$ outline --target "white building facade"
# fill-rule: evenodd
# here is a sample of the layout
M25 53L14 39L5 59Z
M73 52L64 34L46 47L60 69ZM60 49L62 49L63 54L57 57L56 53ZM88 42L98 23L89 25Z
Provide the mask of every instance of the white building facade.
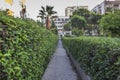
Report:
M55 18L54 17L54 22L57 27L58 33L59 38L60 37L65 35L66 33L64 30L64 25L69 22L69 17L63 16L59 16Z
M113 0L115 1L111 0L113 1L107 0L104 1L98 5L94 7L91 11L96 12L94 13L104 14L111 11L118 10L120 9L120 0Z
M70 17L73 13L74 11L81 8L88 9L88 6L70 6L66 8L65 11L65 16L66 16Z

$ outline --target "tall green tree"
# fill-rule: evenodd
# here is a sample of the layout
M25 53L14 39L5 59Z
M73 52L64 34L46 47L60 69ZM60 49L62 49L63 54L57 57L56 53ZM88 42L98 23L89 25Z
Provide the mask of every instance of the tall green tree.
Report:
M102 17L102 15L95 13L91 12L91 13L88 19L88 30L89 28L92 32L93 31L97 30L97 34L99 34L99 21ZM91 34L91 33L90 32L90 34Z
M94 26L90 24L90 20L91 12L87 9L81 8L79 9L78 9L73 12L73 15L78 15L84 17L86 21L87 27L86 25L85 30L88 32L86 33L92 34L90 32L92 31L92 27L90 26Z
M89 15L90 17L90 11L87 9L82 8L75 10L73 13L73 15L78 15L84 17L86 20L87 22Z
M70 22L66 23L64 26L64 30L66 31L70 31L71 30L71 26Z
M102 17L102 15L95 13L91 13L88 19L88 23L91 24L95 24L93 25L98 24L98 22Z
M71 19L71 24L72 28L76 28L84 30L84 29L86 25L86 21L84 17L76 15L74 15Z
M58 12L54 11L53 10L54 7L52 6L48 6L48 5L45 7L41 6L42 10L39 10L40 12L38 16L42 17L40 18L45 18L46 20L46 28L49 29L50 29L50 17Z
M114 13L110 13L104 16L100 21L100 25L104 35L109 36L116 37L120 37L120 11L115 11Z
M43 6L40 7L43 9L39 10L39 15L36 17L40 17L43 24L45 17L45 10Z
M100 20L102 16L100 15L89 11L88 9L81 8L79 9L78 9L73 12L73 16L76 15L77 15L81 16L85 18L86 22L85 30L88 31L86 33L90 35L93 35L91 34L96 33L96 30L98 35L99 33L99 29L98 25L99 25L98 21Z

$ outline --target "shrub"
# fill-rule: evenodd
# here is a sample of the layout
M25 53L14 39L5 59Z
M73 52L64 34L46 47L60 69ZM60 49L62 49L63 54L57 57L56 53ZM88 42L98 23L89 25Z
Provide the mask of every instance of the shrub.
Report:
M83 30L86 25L86 21L84 17L78 15L74 15L71 19L71 26L74 28L82 29Z
M0 12L0 49L0 80L40 80L42 76L50 58L53 52L56 45L57 40L57 36L56 36L49 31L45 29L42 29L35 21L28 19L22 19L10 17L5 15Z
M84 32L81 30L77 28L75 28L72 30L72 34L78 36L83 36Z
M80 37L78 38L63 38L63 42L64 46L68 48L68 49L76 60L77 61L81 64L82 68L84 69L86 73L90 75L92 79L90 80L119 80L120 74L120 39L118 38L113 38L97 37Z
M116 37L120 37L120 31L119 33L120 29L120 21L119 23L120 19L120 11L115 11L115 12L107 14L108 15L104 15L104 17L100 20L100 24L101 28L100 26L101 30L102 34L103 32L103 35L107 36Z

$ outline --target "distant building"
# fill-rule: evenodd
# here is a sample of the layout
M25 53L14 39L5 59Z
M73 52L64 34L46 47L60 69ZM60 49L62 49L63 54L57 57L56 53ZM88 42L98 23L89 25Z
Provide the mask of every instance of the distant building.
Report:
M64 29L64 25L69 22L69 17L63 16L57 16L57 17L53 19L55 24L57 27L59 37L62 36L63 36L67 33L69 32L65 32ZM71 33L70 32L70 34L71 34Z
M112 1L108 0L106 0L104 1L93 8L92 11L96 13L103 14L107 12L114 11L115 10L119 10L120 8L120 0L116 0Z
M75 10L82 8L88 9L88 6L70 6L66 8L65 11L65 16L69 16L68 17L72 15Z

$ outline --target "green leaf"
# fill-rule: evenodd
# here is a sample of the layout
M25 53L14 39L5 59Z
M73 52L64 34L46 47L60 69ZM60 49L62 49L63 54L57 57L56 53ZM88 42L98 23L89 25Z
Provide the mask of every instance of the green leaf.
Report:
M9 53L7 53L2 56L6 57L10 57L12 55Z
M15 67L14 68L14 69L19 70L21 70L21 68L17 66Z

